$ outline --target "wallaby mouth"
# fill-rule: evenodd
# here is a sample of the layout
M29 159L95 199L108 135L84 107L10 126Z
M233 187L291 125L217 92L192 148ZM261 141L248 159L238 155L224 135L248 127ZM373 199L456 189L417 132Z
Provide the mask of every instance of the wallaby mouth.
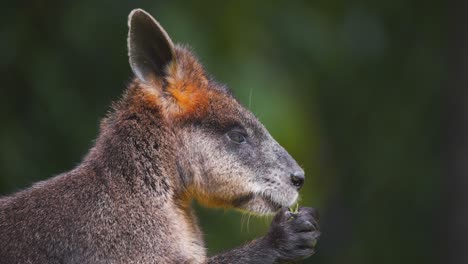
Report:
M232 205L237 208L241 208L242 207L252 200L254 198L254 194L250 193L246 195L244 195L238 198L233 201L232 200Z
M262 197L271 207L274 210L272 211L276 211L286 206L284 206L276 202L269 197Z
M236 208L258 214L269 214L274 213L284 207L287 207L294 203L296 199L295 199L289 204L284 204L277 201L270 195L249 193L238 198L232 201L232 205Z

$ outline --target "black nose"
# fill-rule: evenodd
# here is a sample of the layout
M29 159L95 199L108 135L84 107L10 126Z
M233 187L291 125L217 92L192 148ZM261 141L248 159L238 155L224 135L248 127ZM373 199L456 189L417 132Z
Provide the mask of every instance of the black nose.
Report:
M303 186L305 178L304 173L303 171L297 171L293 173L290 176L292 184L298 189L299 189Z

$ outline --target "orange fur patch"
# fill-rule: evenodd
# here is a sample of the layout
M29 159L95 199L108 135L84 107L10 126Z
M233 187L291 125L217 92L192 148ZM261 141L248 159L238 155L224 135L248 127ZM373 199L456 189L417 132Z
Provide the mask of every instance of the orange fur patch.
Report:
M176 115L180 117L185 116L199 116L203 114L206 110L208 105L210 93L209 90L202 87L199 87L193 84L180 81L175 83L168 86L167 90L172 96L175 100L175 102L180 110Z
M209 208L231 208L232 206L229 199L225 198L217 197L212 196L199 190L195 190L192 186L189 191L190 195L194 198L201 204Z
M140 84L144 89L144 94L140 99L154 106L160 107L164 114L171 119L175 119L184 120L196 118L203 118L206 114L213 96L218 93L209 87L209 81L205 74L203 68L197 61L195 57L187 49L177 46L175 50L177 58L167 66L166 75L155 80L150 84Z

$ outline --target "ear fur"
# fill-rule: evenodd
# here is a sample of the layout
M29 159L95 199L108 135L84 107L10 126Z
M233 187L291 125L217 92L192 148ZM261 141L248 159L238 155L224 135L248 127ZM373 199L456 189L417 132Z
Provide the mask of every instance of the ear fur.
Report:
M166 69L171 63L175 63L175 52L173 43L167 33L153 17L142 9L135 9L129 14L128 23L129 28L128 37L128 53L130 66L136 77L145 83L153 83L164 78Z
M187 49L180 47L175 47L167 33L153 17L143 10L139 9L135 9L130 13L128 23L129 27L128 40L128 50L130 66L137 78L143 85L140 86L142 92L146 94L146 98L150 98L151 103L155 103L163 109L163 113L172 118L187 118L197 116L202 116L206 111L211 94L207 88L208 80L205 75L203 68L198 62L193 54Z

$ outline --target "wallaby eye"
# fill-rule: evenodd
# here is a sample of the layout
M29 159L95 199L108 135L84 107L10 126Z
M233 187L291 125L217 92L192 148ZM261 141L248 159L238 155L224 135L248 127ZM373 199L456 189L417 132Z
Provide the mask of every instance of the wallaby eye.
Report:
M241 144L246 143L246 139L243 133L242 133L238 131L229 131L227 134L228 138L232 141L237 144Z

